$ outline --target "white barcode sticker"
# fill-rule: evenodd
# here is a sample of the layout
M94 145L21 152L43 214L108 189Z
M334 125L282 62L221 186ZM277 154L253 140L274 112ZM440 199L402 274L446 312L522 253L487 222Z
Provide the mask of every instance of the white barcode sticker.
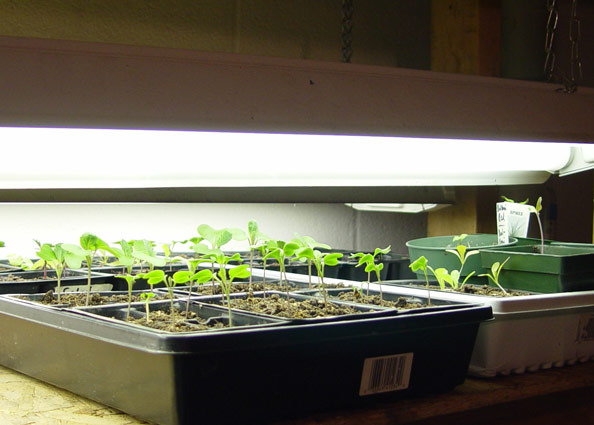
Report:
M580 316L580 320L578 330L578 339L577 337L578 342L589 342L594 341L594 314L585 314Z
M55 287L54 292L86 292L88 289L88 285L73 285L71 286L61 286L59 291L57 287ZM100 292L111 291L114 285L111 284L92 284L91 287L91 292Z
M367 358L364 361L359 395L362 396L392 391L408 389L413 358L413 353L404 353L395 355Z

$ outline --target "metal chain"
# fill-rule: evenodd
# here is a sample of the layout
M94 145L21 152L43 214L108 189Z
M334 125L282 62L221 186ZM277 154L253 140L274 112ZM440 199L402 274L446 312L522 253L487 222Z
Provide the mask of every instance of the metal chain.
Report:
M556 7L556 0L547 0L547 5L548 15L546 32L545 43L545 47L546 57L544 67L544 74L547 81L552 81L555 71L555 64L556 58L554 50L554 40L558 23L559 16Z
M350 63L352 54L352 33L353 23L352 19L353 15L353 0L342 0L342 32L341 36L342 40L342 45L341 49L342 55L342 62L346 63Z
M579 55L579 42L581 34L580 21L577 16L577 0L572 0L571 13L569 29L569 36L571 48L570 71L569 78L564 83L565 87L564 92L571 93L577 91L577 85L580 80L581 82L582 74L582 66Z

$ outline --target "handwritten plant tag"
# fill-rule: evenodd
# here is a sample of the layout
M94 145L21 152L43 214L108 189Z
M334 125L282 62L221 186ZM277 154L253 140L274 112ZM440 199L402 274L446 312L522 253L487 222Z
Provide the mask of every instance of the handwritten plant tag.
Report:
M500 202L496 204L498 244L508 244L510 237L527 237L530 215L530 206L522 204L510 202Z

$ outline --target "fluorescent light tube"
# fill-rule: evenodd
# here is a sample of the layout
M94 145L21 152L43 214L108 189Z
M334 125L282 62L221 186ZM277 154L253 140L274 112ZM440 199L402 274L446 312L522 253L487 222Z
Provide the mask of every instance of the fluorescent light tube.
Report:
M234 133L185 131L39 128L0 127L4 162L0 170L0 189L119 188L202 187L422 186L523 184L544 182L550 174L564 167L570 159L572 148L567 144L524 142L329 135Z

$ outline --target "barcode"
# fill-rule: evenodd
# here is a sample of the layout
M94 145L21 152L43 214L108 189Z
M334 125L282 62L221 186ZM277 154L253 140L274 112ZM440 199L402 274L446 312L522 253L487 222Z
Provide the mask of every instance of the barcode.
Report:
M587 314L581 316L578 331L578 342L594 341L594 314Z
M404 353L395 355L370 358L365 359L363 367L360 390L359 395L361 396L404 389L408 388L413 357L413 353Z

